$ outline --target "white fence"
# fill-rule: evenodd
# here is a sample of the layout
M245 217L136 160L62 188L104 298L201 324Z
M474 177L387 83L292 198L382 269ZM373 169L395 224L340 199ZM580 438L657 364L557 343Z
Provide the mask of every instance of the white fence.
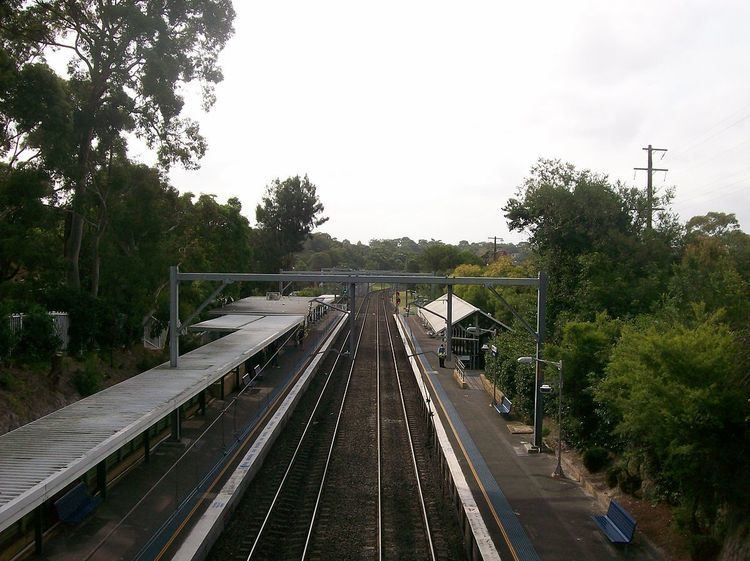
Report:
M69 342L69 332L70 320L67 312L50 311L48 314L52 319L55 332L61 343L61 347L63 350L67 349ZM14 313L9 316L9 323L11 331L16 334L23 330L24 326L24 319L27 314L19 313Z
M156 321L152 315L145 323L143 329L143 345L146 349L157 350L163 350L167 341L168 335L168 329L163 329L155 336L151 336L152 327L154 322Z

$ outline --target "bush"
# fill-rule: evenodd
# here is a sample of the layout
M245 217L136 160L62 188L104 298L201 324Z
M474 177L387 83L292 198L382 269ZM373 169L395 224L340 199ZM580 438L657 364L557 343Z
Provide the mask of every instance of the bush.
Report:
M606 473L606 482L609 488L613 488L617 486L619 481L620 471L621 473L621 467L617 465L609 467Z
M75 387L79 394L84 397L94 394L100 390L103 382L103 375L99 366L99 362L96 355L91 355L86 360L84 364L84 369L75 373L72 380Z
M592 473L596 473L602 470L606 466L609 461L608 452L606 449L599 447L593 447L584 451L583 456L583 462L588 471Z
M53 353L59 349L61 343L55 331L53 319L49 315L44 309L35 306L24 318L23 323L23 327L18 338L18 342L16 348L16 354L32 360L38 360L49 359Z
M620 489L625 493L631 495L635 493L641 488L642 480L638 475L629 474L627 470L623 469L618 473L618 481Z
M4 371L0 373L0 389L12 391L18 387L18 380L10 372Z
M710 535L694 534L690 536L689 547L691 557L691 561L712 561L716 559L721 549L721 545L717 539Z
M0 317L0 362L7 360L10 356L15 343L15 337L11 330L8 317L3 313Z
M141 373L149 370L165 362L165 357L163 352L149 351L145 351L138 359L136 363L136 367Z

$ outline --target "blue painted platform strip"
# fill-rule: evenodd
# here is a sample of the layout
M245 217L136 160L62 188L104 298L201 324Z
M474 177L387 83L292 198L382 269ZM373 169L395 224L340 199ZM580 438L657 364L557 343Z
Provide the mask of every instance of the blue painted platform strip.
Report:
M455 407L443 388L437 376L437 372L425 361L422 349L411 331L411 327L404 321L408 330L418 358L425 372L429 377L447 416L448 416L478 476L488 495L493 508L500 520L507 538L511 541L510 546L519 560L528 561L541 561L537 553L490 470L485 460L462 421Z

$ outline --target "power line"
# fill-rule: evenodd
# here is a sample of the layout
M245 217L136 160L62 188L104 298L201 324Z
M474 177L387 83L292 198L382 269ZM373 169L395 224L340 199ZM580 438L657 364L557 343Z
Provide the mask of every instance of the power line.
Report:
M728 130L750 118L750 113L745 114L750 108L750 104L731 114L708 128L702 136L699 136L693 141L673 152L673 154L681 155L692 150ZM737 117L739 115L744 115L721 129L712 134L712 131L718 127Z
M682 168L683 170L692 169L698 169L735 150L750 143L750 138L729 147L720 149L720 150L709 157L701 160L699 157L693 158Z
M640 171L647 171L647 228L652 230L653 199L653 172L667 172L668 168L653 168L653 152L667 152L667 149L653 148L650 143L648 146L642 149L648 152L647 161L647 168L641 168L637 167L633 170Z
M745 175L733 181L722 186L721 188L714 190L710 193L699 192L687 197L681 199L682 203L693 201L693 200L704 199L712 195L719 195L724 196L739 191L745 187L744 182L750 182L750 175ZM717 182L715 181L710 183L702 185L699 189L703 189ZM727 187L731 187L736 185L741 184L733 189L727 189ZM735 174L728 177L732 178L742 174ZM743 173L747 174L747 170Z

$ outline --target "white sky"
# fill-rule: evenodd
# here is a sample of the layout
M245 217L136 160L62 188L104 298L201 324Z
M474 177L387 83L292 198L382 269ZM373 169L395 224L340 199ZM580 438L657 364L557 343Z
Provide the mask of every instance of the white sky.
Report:
M671 168L666 181L656 173L655 186L677 186L676 210L683 219L712 210L736 213L744 230L750 229L750 32L750 2L743 1L439 2L252 2L236 0L236 32L220 59L226 79L217 88L217 103L208 114L193 111L210 146L199 171L172 170L170 179L179 190L239 197L251 222L265 185L273 178L307 173L316 185L330 220L321 229L342 240L401 237L480 241L494 234L516 242L521 236L509 233L500 209L538 157L560 158L642 187L644 172L633 182L633 168L646 166L646 144L671 150L657 166Z

